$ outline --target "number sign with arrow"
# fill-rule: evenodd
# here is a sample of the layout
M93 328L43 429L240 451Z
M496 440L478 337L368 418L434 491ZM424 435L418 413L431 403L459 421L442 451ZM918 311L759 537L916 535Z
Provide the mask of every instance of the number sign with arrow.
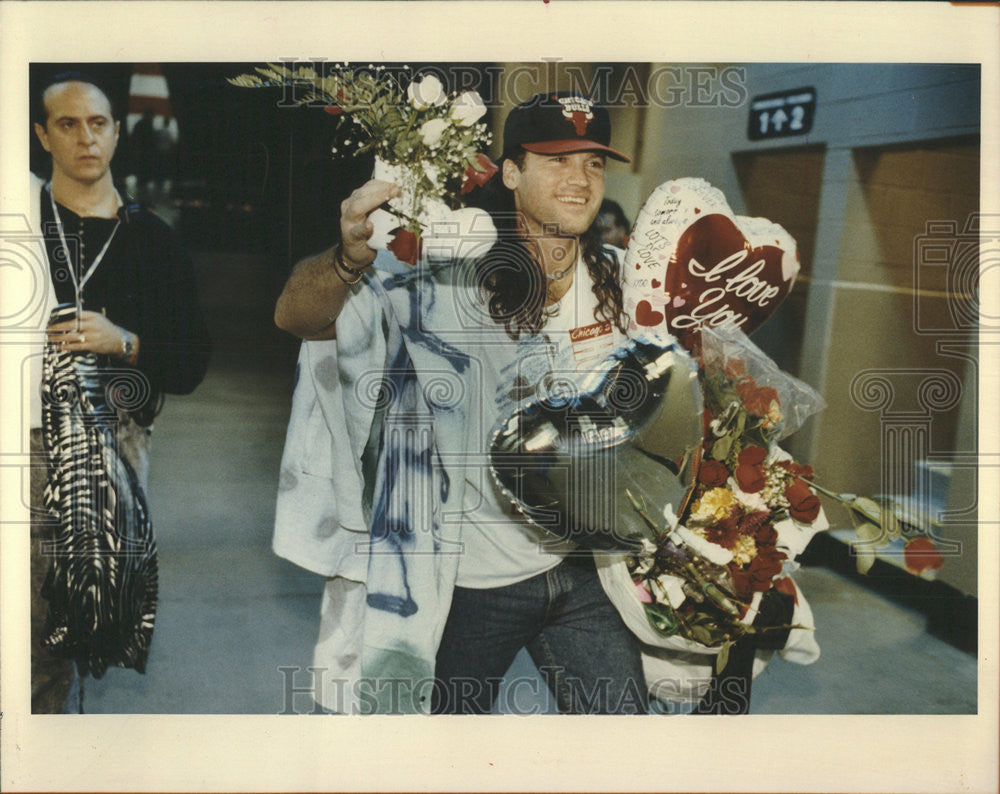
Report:
M759 140L808 134L812 127L816 105L816 93L814 88L808 87L754 97L750 105L750 115L748 123L748 136L750 140Z

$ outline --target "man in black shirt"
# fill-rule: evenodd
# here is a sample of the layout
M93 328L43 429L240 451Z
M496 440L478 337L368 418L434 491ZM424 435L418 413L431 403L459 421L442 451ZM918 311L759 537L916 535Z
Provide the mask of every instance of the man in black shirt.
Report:
M192 265L164 222L146 210L126 205L113 183L110 165L121 131L107 94L85 74L67 73L53 79L40 95L33 129L52 161L52 179L45 185L33 178L39 210L36 220L44 234L49 270L47 306L64 305L64 318L47 326L46 371L51 378L53 362L92 361L96 372L122 377L121 386L109 398L103 421L111 427L111 444L135 474L118 478L119 501L144 502L149 429L164 392L187 394L203 380L211 344L199 307ZM32 387L31 451L48 462L49 491L45 496L45 465L32 466L32 515L47 517L32 524L32 710L37 713L77 709L74 662L84 673L103 674L103 667L84 660L81 650L87 639L59 647L66 626L56 621L40 592L51 560L41 546L47 538L50 553L55 514L72 515L77 506L58 503L73 497L71 485L53 489L53 447L69 448L72 442L58 437L58 423L49 420L43 443L41 390L54 391L51 383L41 384L37 372ZM87 633L65 615L70 635ZM143 669L145 648L138 664L123 664ZM152 616L148 614L147 639L152 630ZM155 559L151 587L155 595Z

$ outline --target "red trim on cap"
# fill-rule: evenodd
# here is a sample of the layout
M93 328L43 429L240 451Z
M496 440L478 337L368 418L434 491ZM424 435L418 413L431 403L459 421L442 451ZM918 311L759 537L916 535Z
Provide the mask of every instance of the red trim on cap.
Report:
M602 152L613 158L627 163L631 161L629 157L609 147L591 140L581 139L569 139L565 140L547 141L533 143L527 143L521 144L522 148L533 153L549 155L589 151L595 151Z

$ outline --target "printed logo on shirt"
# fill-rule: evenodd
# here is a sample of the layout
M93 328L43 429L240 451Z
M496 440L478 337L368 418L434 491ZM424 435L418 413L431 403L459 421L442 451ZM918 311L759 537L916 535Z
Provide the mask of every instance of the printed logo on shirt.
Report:
M571 342L575 343L606 334L610 334L612 331L610 320L576 328L569 330Z
M598 363L613 351L614 343L613 325L609 320L575 328L568 331L572 347L575 366L579 370Z

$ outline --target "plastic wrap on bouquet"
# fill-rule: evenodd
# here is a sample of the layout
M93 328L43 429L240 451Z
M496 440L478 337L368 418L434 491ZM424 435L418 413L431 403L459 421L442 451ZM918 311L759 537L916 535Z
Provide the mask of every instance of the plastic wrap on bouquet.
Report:
M715 417L720 417L733 402L738 401L753 415L762 420L762 444L780 441L797 431L807 419L825 408L825 401L815 389L781 369L739 329L731 328L703 329L701 336L701 363L704 371L703 388L706 409Z
M694 481L691 457L700 446L702 435L702 401L695 364L671 336L649 336L629 341L585 380L578 394L551 396L527 402L497 424L491 438L491 470L501 492L534 524L561 539L569 539L585 547L604 550L639 550L643 538L652 539L656 534L630 504L629 493L654 506L672 505L679 511Z

